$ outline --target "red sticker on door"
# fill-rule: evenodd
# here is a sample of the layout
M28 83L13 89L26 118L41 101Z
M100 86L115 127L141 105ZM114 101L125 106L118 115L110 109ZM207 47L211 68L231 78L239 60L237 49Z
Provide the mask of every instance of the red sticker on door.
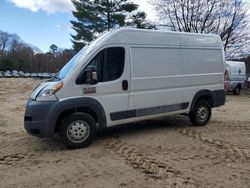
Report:
M84 88L84 94L91 94L96 93L96 87L87 87L89 88Z

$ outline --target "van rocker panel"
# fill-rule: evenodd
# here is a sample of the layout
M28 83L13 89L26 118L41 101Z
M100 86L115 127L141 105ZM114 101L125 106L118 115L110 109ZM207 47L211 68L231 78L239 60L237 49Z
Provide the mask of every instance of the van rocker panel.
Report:
M130 110L126 111L116 112L110 114L111 120L113 121L125 119L144 116L151 115L153 115L162 113L173 112L175 111L187 109L189 104L187 101L186 103L182 103L178 104L168 105L152 107L147 108Z
M119 120L132 118L137 117L152 115L163 113L173 112L187 109L189 105L189 101L184 103L174 104L170 105L158 106L146 108L129 110L127 111L123 111L110 113L110 117L112 121L116 121ZM226 97L225 92L222 88L222 90L217 90L213 91L207 90L202 90L196 93L196 94L193 99L191 106L191 110L190 111L193 109L196 102L200 97L206 96L210 96L213 102L212 107L217 107L221 106L225 104L225 99Z

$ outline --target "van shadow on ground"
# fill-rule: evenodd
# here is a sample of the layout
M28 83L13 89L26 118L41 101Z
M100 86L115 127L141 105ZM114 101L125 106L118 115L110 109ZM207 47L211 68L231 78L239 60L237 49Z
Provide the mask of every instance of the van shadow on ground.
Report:
M187 116L183 116L179 115L177 116L170 116L163 118L159 119L155 119L143 121L132 123L120 125L105 129L97 134L97 138L95 140L89 147L94 146L96 142L101 142L101 140L108 138L116 138L129 136L134 135L142 134L150 132L152 132L160 130L171 130L185 127L190 126L192 126ZM39 139L45 150L54 150L52 151L59 150L66 150L66 147L63 146L60 139L58 133L54 138L44 139L40 140L39 138L33 138L35 139Z
M105 130L98 134L97 138L101 139L107 137L121 137L119 136L126 137L127 134L128 135L134 134L135 135L146 132L150 132L163 129L165 130L167 129L168 130L186 127L191 125L191 124L188 117L187 116L183 116L177 115L179 116L169 116L164 118L158 119L147 120L138 122L120 125L105 129Z

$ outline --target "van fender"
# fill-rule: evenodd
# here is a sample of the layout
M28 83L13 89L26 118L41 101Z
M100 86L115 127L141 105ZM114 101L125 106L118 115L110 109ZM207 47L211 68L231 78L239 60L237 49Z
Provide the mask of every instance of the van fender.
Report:
M53 130L54 132L56 125L58 117L59 119L60 114L67 110L74 109L77 111L77 108L84 107L88 107L92 109L97 115L97 117L100 123L100 128L102 129L107 127L107 122L105 112L103 107L100 103L100 102L93 98L89 97L79 97L75 98L72 98L60 101L53 109L50 114L49 122L51 122L51 125L49 126L52 132Z
M203 96L209 96L212 100L212 107L214 107L215 97L214 92L209 90L201 90L197 92L194 97L192 101L191 107L190 108L190 112L192 112L194 108L196 103L199 99L200 98Z

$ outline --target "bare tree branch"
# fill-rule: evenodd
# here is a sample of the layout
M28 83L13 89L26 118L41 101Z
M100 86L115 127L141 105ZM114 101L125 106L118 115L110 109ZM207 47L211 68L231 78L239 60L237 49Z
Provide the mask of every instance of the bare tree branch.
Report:
M244 47L248 33L247 27L248 23L247 16L247 10L245 2L242 0L225 0L221 1L215 0L154 0L153 4L156 8L161 18L165 18L166 25L173 31L187 32L204 33L211 33L220 35L221 38L224 43L224 48L227 54L228 54L235 50L233 48L239 50L239 46Z

